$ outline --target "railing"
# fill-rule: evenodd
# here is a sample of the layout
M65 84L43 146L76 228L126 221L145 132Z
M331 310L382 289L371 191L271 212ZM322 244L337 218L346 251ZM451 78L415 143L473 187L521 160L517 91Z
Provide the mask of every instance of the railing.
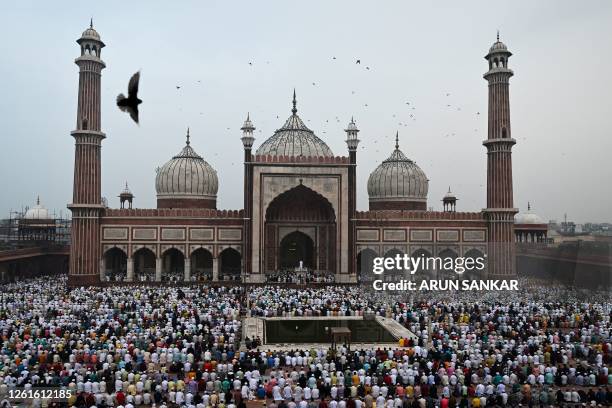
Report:
M66 245L47 245L49 246L34 247L15 249L0 251L0 261L4 261L13 260L45 255L68 255L70 246Z

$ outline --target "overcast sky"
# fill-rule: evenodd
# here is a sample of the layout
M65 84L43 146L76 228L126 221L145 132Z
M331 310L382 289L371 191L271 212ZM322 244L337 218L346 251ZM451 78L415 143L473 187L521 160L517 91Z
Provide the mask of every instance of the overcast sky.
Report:
M510 86L512 131L517 143L513 150L515 206L525 211L529 200L534 211L546 219L562 219L564 213L577 222L612 221L612 102L612 1L463 2L351 1L311 1L71 2L17 1L0 5L0 219L11 210L34 204L37 194L48 208L66 213L66 204L72 200L73 138L76 116L78 68L73 62L80 52L76 40L92 19L106 46L101 55L107 65L102 78L102 130L106 133L102 153L102 193L114 208L126 179L135 195L136 207L155 207L154 171L184 147L186 127L191 127L192 147L219 172L218 208L242 209L243 157L240 128L248 111L256 128L255 148L275 132L290 114L293 87L297 90L299 116L338 155L347 155L344 130L352 114L361 130L358 157L358 209L367 210L367 176L393 149L395 131L400 133L400 148L424 170L430 180L428 206L441 210L441 199L449 186L459 196L458 211L478 211L486 205L486 151L481 142L486 138L487 84L482 75L488 66L483 57L495 39L496 29L513 54L508 65L516 72ZM114 98L125 91L130 75L141 69L141 126L136 125L115 107Z

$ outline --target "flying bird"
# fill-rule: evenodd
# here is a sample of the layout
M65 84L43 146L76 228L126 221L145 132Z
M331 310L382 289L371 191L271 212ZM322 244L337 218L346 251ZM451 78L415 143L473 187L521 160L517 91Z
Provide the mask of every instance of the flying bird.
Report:
M361 60L359 59L357 59L356 62L356 64L361 64Z
M131 78L128 84L128 95L127 99L121 92L117 97L117 105L121 111L128 112L131 118L138 124L139 122L139 118L138 105L143 102L137 96L139 84L140 73L138 70Z
M176 86L176 88L177 90L181 88L181 86Z

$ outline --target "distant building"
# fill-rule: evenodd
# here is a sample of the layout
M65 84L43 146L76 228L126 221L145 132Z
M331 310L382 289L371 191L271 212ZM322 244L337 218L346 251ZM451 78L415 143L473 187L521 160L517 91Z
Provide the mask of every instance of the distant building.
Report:
M539 216L531 211L531 206L528 202L527 211L523 213L518 213L515 217L514 226L514 230L516 242L525 243L545 243L549 242L548 237L548 224Z
M70 227L70 220L64 219L51 214L48 209L41 204L40 198L37 198L36 204L31 207L26 207L25 211L19 212L11 212L10 217L0 221L0 242L4 242L4 247L9 248L13 248L33 246L42 246L52 244L58 244L65 245L70 243L71 230Z

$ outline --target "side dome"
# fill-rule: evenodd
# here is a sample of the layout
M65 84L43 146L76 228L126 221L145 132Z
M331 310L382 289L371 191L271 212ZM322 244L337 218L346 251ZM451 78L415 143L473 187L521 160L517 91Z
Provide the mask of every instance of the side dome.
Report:
M182 150L169 161L157 170L156 182L157 202L157 208L216 208L216 198L218 190L218 179L216 171L200 156L194 150L190 145L190 138L188 129L186 145Z
M292 114L281 128L275 131L274 135L269 138L260 145L256 152L256 155L284 156L303 157L333 157L334 155L332 151L325 142L316 136L313 131L308 128L297 114L295 90L294 92Z
M389 158L385 160L370 174L367 186L369 198L369 210L426 210L427 206L428 180L425 174L415 162L407 158L399 148L397 134L395 149Z

